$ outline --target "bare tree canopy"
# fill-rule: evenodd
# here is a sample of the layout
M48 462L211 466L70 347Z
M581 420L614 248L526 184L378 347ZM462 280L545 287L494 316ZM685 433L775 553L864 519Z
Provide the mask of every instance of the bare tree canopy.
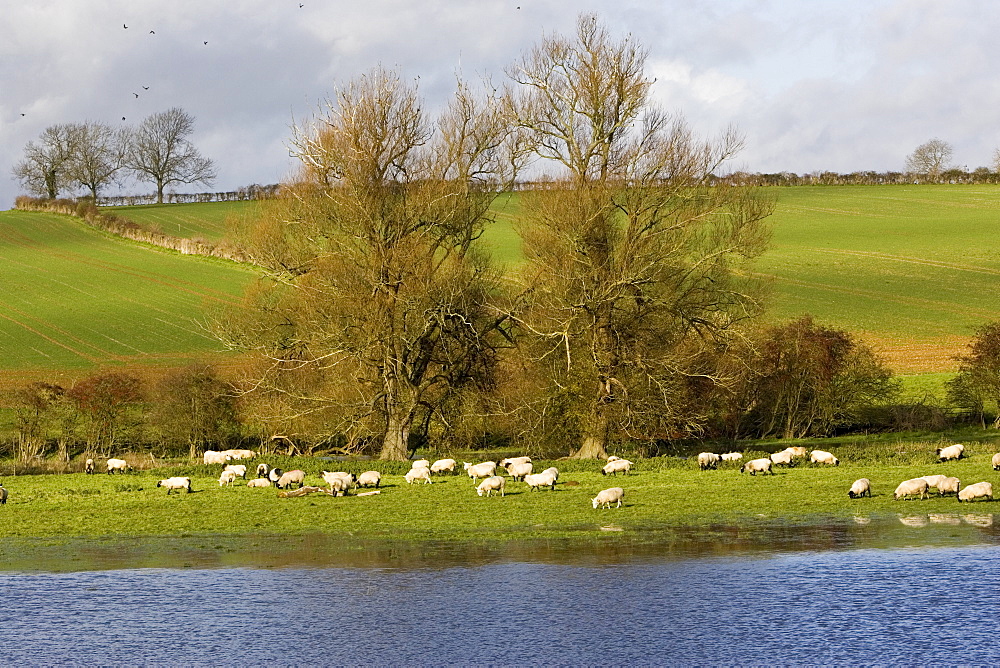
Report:
M88 121L81 124L73 124L73 129L75 150L69 162L69 176L76 183L90 191L90 195L96 200L102 189L117 182L126 152L126 132L102 123Z
M149 116L129 135L128 142L129 148L125 158L125 165L134 175L137 180L151 182L157 187L157 203L162 203L164 188L173 183L200 184L211 185L216 175L213 162L201 154L188 139L194 128L194 117L177 107Z
M75 187L70 171L70 162L78 148L76 144L78 138L73 124L59 124L50 126L43 131L36 142L29 141L24 150L24 159L13 168L13 175L28 192L52 199L58 197L60 192Z
M939 139L935 138L917 147L906 159L906 168L908 172L924 176L932 180L938 180L943 172L948 169L953 152L951 144Z
M523 234L525 253L532 268L526 284L528 303L521 322L538 337L537 359L550 365L551 395L543 415L576 425L580 458L603 457L610 437L696 430L700 418L687 409L699 383L721 382L710 361L740 321L759 311L755 286L739 274L740 264L764 251L770 235L763 222L773 209L770 201L747 189L710 184L712 174L742 147L741 138L731 130L716 142L697 141L683 121L666 115L648 101L650 82L644 72L646 51L628 37L617 42L592 15L582 15L573 37L549 36L507 72L523 91L513 105L519 126L530 135L536 156L561 171L547 188L524 194Z

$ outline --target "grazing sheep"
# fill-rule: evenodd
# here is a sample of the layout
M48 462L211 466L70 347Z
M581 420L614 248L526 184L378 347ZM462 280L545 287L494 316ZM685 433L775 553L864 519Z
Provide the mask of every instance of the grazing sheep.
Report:
M247 487L256 488L270 488L272 484L268 479L264 478L255 478L247 481Z
M934 475L922 476L921 479L925 480L928 484L928 488L937 488L940 482L948 479L948 476L939 474Z
M272 484L277 485L278 481L284 473L282 469L276 467L271 469L268 473L268 479Z
M504 496L505 484L506 479L502 476L492 476L483 480L477 487L477 494L480 496L490 496L493 491L500 491L502 497Z
M87 458L85 464L84 470L86 474L95 474L95 461L91 458Z
M961 489L961 485L960 480L956 477L947 477L936 485L939 495L943 496L947 494L954 494L957 496Z
M721 456L715 453L709 452L700 452L697 458L700 470L716 469L721 460Z
M810 461L814 463L829 465L839 466L839 460L830 452L819 450L813 450L810 455Z
M446 472L454 473L457 462L453 459L448 458L435 461L430 467L430 471L436 474Z
M223 470L227 470L232 471L239 477L246 478L246 471L247 467L244 465L235 465L227 464Z
M724 462L733 462L741 460L743 456L742 453L736 452L732 452L728 453L721 454L721 460Z
M939 461L957 460L962 458L964 454L964 445L960 444L956 444L942 448L937 448L936 453Z
M231 486L237 477L236 472L229 470L224 470L221 474L219 480L219 486Z
M8 490L4 487L2 483L0 483L0 505L5 505L7 501L8 497Z
M426 459L421 459L412 461L411 466L412 469L421 468L429 468L430 464L430 461Z
M528 456L518 456L520 457L507 458L503 459L498 462L498 465L505 468L512 464L518 464L529 463L533 460Z
M245 449L230 449L221 452L230 459L238 460L245 459L254 459L257 455L254 451Z
M517 481L520 477L522 479L527 475L531 474L533 470L533 464L530 462L513 462L506 465L506 470L508 474L512 476L513 480Z
M342 471L334 472L329 472L325 470L321 472L321 476L328 485L332 485L331 480L336 478L346 480L348 487L353 486L357 480L356 476L352 473Z
M329 494L336 496L344 496L348 494L352 483L352 479L347 477L333 476L326 480L329 486Z
M916 478L904 481L898 485L894 493L894 500L902 499L908 496L919 495L919 498L924 499L928 498L928 482L922 478Z
M957 496L959 502L969 502L979 498L984 498L988 500L992 500L992 483L984 481L967 486L959 491Z
M592 505L595 510L600 506L610 509L612 503L616 503L619 508L621 507L624 495L624 490L618 486L600 491L596 497L592 499Z
M796 458L805 458L807 455L807 448L803 446L790 446L785 448L784 452L787 452Z
M555 467L550 467L541 472L543 473L552 473L555 475L556 479L558 479L559 473L558 469Z
M464 469L475 484L478 478L485 478L493 476L495 474L497 463L492 461L488 461L477 464L463 463Z
M852 485L848 493L848 494L851 499L858 498L865 496L871 497L871 493L870 480L866 478L862 478L855 481Z
M357 477L356 484L359 487L366 487L373 486L376 488L380 488L381 477L381 473L377 471L372 470L366 471Z
M995 453L992 457L991 461L993 470L1000 470L1000 453Z
M231 458L226 454L227 453L209 450L205 450L203 457L203 463L207 465L216 464L224 464Z
M124 473L131 468L125 460L113 458L107 460L107 473L111 474L115 472Z
M609 461L602 469L602 475L617 475L618 472L622 472L626 476L631 468L632 462L625 459L616 459L612 461Z
M553 490L558 476L558 472L555 468L550 468L538 474L529 474L525 476L523 480L531 490L536 490L541 487L548 486Z
M772 462L770 458L760 458L758 459L750 460L741 465L740 469L740 473L747 472L754 476L759 472L764 474L769 473L775 476L775 474L772 468Z
M428 484L432 483L430 476L430 471L428 467L422 467L418 468L411 468L411 470L406 473L405 478L406 482L411 484L418 480L423 480Z
M297 483L299 488L303 487L304 484L305 472L301 470L293 470L282 473L274 485L280 489L286 489L292 485Z
M610 462L618 460L622 459L620 458L622 457L614 456L608 456L607 461Z
M189 477L172 477L167 479L159 480L155 486L166 488L168 496L173 491L183 489L188 493L192 492L191 481Z
M269 471L268 465L264 463L259 463L256 468L256 474L258 478L267 478Z
M769 457L774 465L783 465L789 467L794 466L793 455L787 449L776 453L772 453Z

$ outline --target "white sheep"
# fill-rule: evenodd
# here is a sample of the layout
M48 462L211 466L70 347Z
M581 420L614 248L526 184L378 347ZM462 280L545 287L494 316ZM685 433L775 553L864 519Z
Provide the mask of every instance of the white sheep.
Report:
M948 476L940 474L921 476L921 479L925 480L928 484L928 488L937 488L940 482L947 480Z
M276 486L281 477L284 473L282 469L275 467L270 470L267 475L269 481Z
M330 494L337 496L345 496L349 491L352 479L346 477L336 476L328 478L328 479L324 476L329 487Z
M499 491L503 497L504 493L506 479L502 476L492 476L483 480L477 487L477 494L480 496L490 496L495 491Z
M412 469L423 468L429 468L431 463L428 459L420 459L412 461L411 466Z
M209 450L205 450L203 457L203 463L207 465L218 464L224 464L231 458L226 454L227 453Z
M1000 453L995 453L992 457L991 461L993 470L1000 470Z
M919 498L924 499L928 498L928 482L922 478L916 478L901 482L894 492L894 500L902 499L908 496L919 495Z
M793 454L787 450L783 450L783 451L772 453L769 457L774 465L783 465L789 467L794 466Z
M541 472L543 473L550 473L554 474L556 479L558 479L559 473L558 469L555 467L550 467Z
M167 479L159 480L155 486L166 488L168 496L173 490L183 489L188 493L192 492L191 481L189 477L172 477Z
M871 497L871 493L870 480L867 478L863 478L855 481L852 485L848 493L848 494L851 499L858 498L865 496Z
M733 462L741 460L743 457L742 453L736 452L729 452L721 455L721 460L724 462Z
M558 471L552 467L538 474L530 474L525 476L523 480L531 490L535 490L545 486L550 486L553 491L558 475Z
M839 466L839 460L830 452L819 450L813 450L810 455L810 461L814 463L829 465Z
M962 489L958 494L958 501L970 502L981 497L992 501L992 483L984 481L970 485Z
M256 468L256 474L258 478L267 478L269 471L269 466L265 463L259 463Z
M721 456L715 453L709 452L700 452L697 459L700 470L716 469L721 460Z
M430 471L428 467L421 467L419 468L412 468L406 473L405 478L406 482L412 484L418 480L422 480L428 484L432 483L430 476Z
M506 458L499 461L498 465L505 468L512 464L518 464L529 463L533 460L528 456L520 456L518 457Z
M595 510L600 506L610 509L612 503L616 503L619 508L621 507L624 495L624 490L618 486L600 491L596 497L592 499L592 505Z
M366 487L373 486L376 488L380 488L381 477L381 473L377 471L371 470L364 472L357 477L356 484L357 487Z
M4 487L2 483L0 483L0 505L5 505L7 501L8 497L8 490Z
M95 474L95 461L91 458L87 458L85 464L84 470L86 474Z
M331 492L335 491L334 487L341 489L348 489L355 484L357 477L352 473L340 471L336 472L321 471L321 475L324 480L331 488ZM343 483L336 483L333 481L343 481Z
M760 458L758 459L750 460L741 465L740 470L741 473L748 472L754 477L758 472L764 474L769 473L773 475L775 474L772 468L772 462L770 458Z
M230 459L238 460L243 459L252 459L257 456L256 452L246 449L230 449L221 452Z
M127 462L122 459L111 458L107 460L107 473L111 474L116 472L123 473L130 469Z
M607 457L607 461L610 462L614 461L619 460L622 458L617 456L612 455Z
M957 460L962 458L964 454L964 445L960 444L955 444L942 448L937 448L936 453L939 461Z
M955 477L947 477L936 485L939 495L954 494L957 496L961 489L961 484L959 478Z
M457 462L454 459L448 458L437 460L431 464L430 468L431 472L436 474L446 472L454 473Z
M485 478L493 476L495 474L497 463L492 461L488 461L477 464L463 463L463 466L468 475L473 481L475 485L478 478Z
M617 475L618 472L622 472L624 476L627 475L631 468L632 462L628 460L619 458L608 462L602 469L602 475Z
M230 470L224 470L221 474L219 480L219 486L229 486L236 480L237 476L235 472Z
M792 457L799 458L805 458L807 455L807 448L803 446L789 446L784 449L784 453L785 452L791 453Z
M304 484L305 471L299 470L291 470L281 474L275 484L280 489L285 489L296 483L300 489Z
M268 488L272 485L271 481L266 478L255 478L247 481L247 487L256 488Z
M227 470L232 471L239 477L245 478L247 469L246 465L237 465L227 464L223 470Z
M514 462L510 463L505 466L507 473L512 476L513 480L517 481L520 477L522 479L527 475L531 474L533 470L533 464L529 461L527 462Z

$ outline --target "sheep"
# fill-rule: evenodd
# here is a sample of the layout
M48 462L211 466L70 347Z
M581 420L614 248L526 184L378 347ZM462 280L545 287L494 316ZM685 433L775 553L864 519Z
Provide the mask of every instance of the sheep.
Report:
M272 484L277 485L278 481L284 473L282 469L275 467L270 470L267 475L268 479Z
M412 469L423 468L429 468L431 464L429 460L425 459L421 459L412 461L411 466Z
M786 450L783 451L772 453L769 457L774 465L783 465L789 467L794 467L793 454Z
M337 476L333 476L327 479L325 475L324 477L329 486L329 494L337 496L343 496L347 495L352 483L352 478Z
M623 475L627 475L631 468L632 462L625 459L617 459L610 461L602 468L602 475L606 475L610 474L615 475L619 472L623 472Z
M203 457L203 463L207 465L216 464L224 464L231 458L226 453L209 450L205 450Z
M431 484L430 471L428 467L422 467L418 468L412 468L406 473L405 478L407 483L412 484L417 480L424 480L426 484Z
M256 468L256 474L258 478L267 478L269 471L269 466L265 463L259 463Z
M937 448L936 453L939 461L957 460L962 458L964 454L964 445L960 444L956 444L942 448Z
M984 498L988 500L992 500L992 483L984 481L967 486L959 491L957 497L959 502L969 502L979 498Z
M894 492L894 500L899 500L908 496L919 495L919 498L924 499L928 498L928 482L922 478L908 479L899 484Z
M743 456L742 453L736 452L732 452L728 453L721 454L721 460L724 462L735 462L741 460Z
M622 458L620 457L611 455L613 456L607 456L607 461L610 462L614 461L619 460Z
M554 474L555 478L558 479L559 475L559 470L555 467L550 467L541 472L544 474L550 473Z
M325 482L331 487L331 491L333 491L334 484L333 480L345 480L344 486L348 488L354 485L357 479L355 475L352 473L340 471L341 472L334 472L322 471L321 475Z
M513 480L517 481L519 477L522 479L527 475L531 474L533 470L533 464L530 462L513 462L506 465L507 473L512 476Z
M8 497L8 490L4 487L2 483L0 483L0 505L5 505L7 501Z
M529 474L524 476L523 480L531 490L536 490L541 487L548 486L553 490L558 476L558 472L555 468L550 468L538 474Z
M237 477L236 472L229 470L224 470L221 474L219 480L219 486L230 486L235 481Z
M433 473L441 473L446 472L455 473L456 460L449 458L436 460L430 467L430 471Z
M477 494L480 496L490 496L492 492L499 490L503 498L504 494L506 479L502 476L492 476L483 480L477 487Z
M244 449L230 449L221 452L230 459L238 460L243 459L254 459L257 455L255 451Z
M943 496L947 494L954 494L957 496L961 489L961 485L960 480L956 477L946 477L944 480L940 481L936 487L940 496Z
M922 476L921 479L925 480L928 484L928 488L937 488L939 484L943 481L948 479L948 476L937 474L935 475Z
M766 473L775 474L772 468L772 462L770 458L760 458L758 459L750 460L741 465L740 470L741 473L748 472L754 477L758 472L766 474Z
M477 464L463 463L464 469L475 484L478 478L485 478L493 476L495 474L497 463L492 461L488 461Z
M115 472L124 473L131 468L125 460L121 459L112 458L107 460L107 473L111 474Z
M227 470L232 471L239 477L246 478L246 465L235 465L227 464L223 470Z
M528 456L518 456L520 457L507 458L503 459L498 462L498 465L505 468L512 464L518 464L529 463L533 460Z
M721 460L721 456L715 453L707 452L700 452L697 458L700 470L716 469Z
M381 477L381 473L377 471L371 470L363 473L357 477L356 484L357 487L364 487L373 486L376 488L380 488Z
M91 458L86 459L84 470L86 474L95 474L95 461Z
M814 463L829 465L839 466L839 460L830 452L819 450L813 450L810 455L810 461Z
M292 470L283 473L278 479L275 484L279 489L285 489L289 487L293 484L297 483L300 489L304 483L305 472L301 470Z
M602 505L605 508L610 509L612 503L617 503L617 507L621 507L624 495L624 490L619 487L613 487L599 492L596 497L592 499L592 505L595 510Z
M788 452L790 454L795 458L805 458L807 455L807 448L803 446L789 446L784 449L784 452Z
M870 499L871 495L870 479L866 478L862 478L855 481L848 492L849 498L854 499L863 497L867 495Z
M271 481L266 478L255 478L247 481L247 487L256 488L270 488L272 484Z
M992 457L991 461L993 470L1000 470L1000 453L995 453Z
M189 494L192 490L190 477L172 477L167 479L159 480L156 485L158 487L165 487L168 495L172 492L171 491L183 489Z

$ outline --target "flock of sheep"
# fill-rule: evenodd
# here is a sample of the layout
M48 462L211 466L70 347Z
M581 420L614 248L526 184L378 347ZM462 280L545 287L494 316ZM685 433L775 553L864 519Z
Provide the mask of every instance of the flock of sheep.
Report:
M955 494L959 502L968 502L980 499L992 500L992 483L984 481L962 488L959 478L937 474L906 480L899 484L894 493L895 501L915 496L926 500L929 488L935 488L940 496ZM820 450L807 451L806 447L794 446L772 454L767 458L759 458L745 462L740 467L740 473L748 472L752 475L769 473L774 475L774 467L781 465L790 467L808 454L811 463L838 466L840 462L832 453ZM721 454L703 452L698 455L698 463L701 470L714 469L722 462L734 462L742 460L742 454L737 452ZM936 450L938 460L944 462L964 458L965 445L955 444ZM860 478L853 483L848 492L850 498L871 497L871 481L867 478ZM1000 470L1000 453L995 453L991 461L993 470Z

